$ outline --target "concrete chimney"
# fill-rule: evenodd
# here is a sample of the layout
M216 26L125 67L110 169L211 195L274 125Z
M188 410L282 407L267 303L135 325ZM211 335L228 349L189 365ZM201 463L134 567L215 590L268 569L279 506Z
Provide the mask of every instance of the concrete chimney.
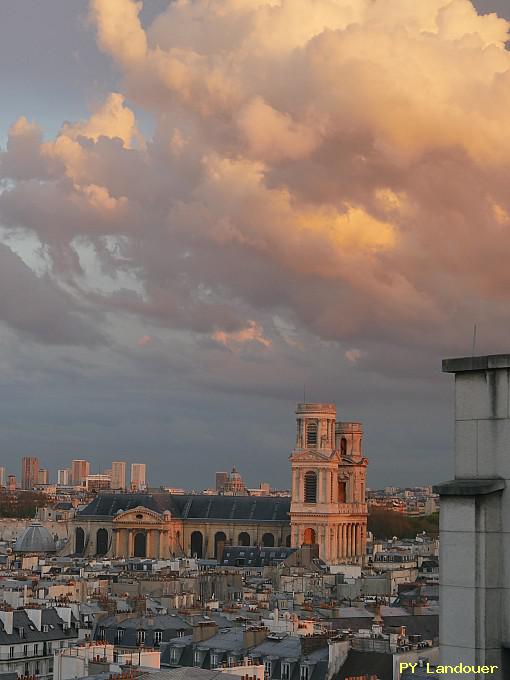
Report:
M441 495L440 516L440 652L442 664L455 665L461 662L465 665L496 666L490 676L494 680L510 677L510 386L510 354L450 359L443 361L443 372L455 374L455 478L434 488Z
M37 631L42 631L42 610L35 608L26 608L25 610L28 617L35 627Z
M253 626L245 630L243 636L243 646L247 649L256 646L260 644L266 639L268 632L268 628L261 626L257 627Z
M194 626L193 629L192 642L200 642L209 639L215 635L218 631L218 627L216 623L212 621L203 621Z
M57 606L55 608L58 615L69 629L71 625L72 617L72 611L71 607L63 607Z
M13 633L13 610L0 609L0 621L2 622L5 632L9 635Z

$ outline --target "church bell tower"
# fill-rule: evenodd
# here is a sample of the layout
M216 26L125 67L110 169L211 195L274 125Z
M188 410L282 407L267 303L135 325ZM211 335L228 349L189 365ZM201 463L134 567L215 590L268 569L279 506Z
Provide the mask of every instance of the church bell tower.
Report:
M318 544L320 557L330 563L361 562L366 550L367 507L365 497L365 479L368 460L362 456L362 427L360 423L336 421L336 405L331 403L299 403L296 410L297 422L296 445L290 457L292 469L291 536L292 546L299 547L304 544Z

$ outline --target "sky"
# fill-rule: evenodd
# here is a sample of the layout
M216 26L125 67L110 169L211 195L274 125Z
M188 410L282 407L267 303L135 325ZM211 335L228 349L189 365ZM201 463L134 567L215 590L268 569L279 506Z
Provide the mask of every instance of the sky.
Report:
M34 454L53 472L75 458L89 458L96 473L115 460L147 463L149 483L200 489L213 484L215 471L237 466L250 486L265 480L280 488L289 488L289 455L294 442L296 401L335 401L339 420L363 421L370 486L429 484L452 477L453 383L441 370L441 358L471 354L475 323L477 354L509 351L509 275L510 65L510 7L505 0L343 0L152 0L144 5L127 0L77 0L73 2L20 0L0 5L0 407L0 463L19 475L21 456Z

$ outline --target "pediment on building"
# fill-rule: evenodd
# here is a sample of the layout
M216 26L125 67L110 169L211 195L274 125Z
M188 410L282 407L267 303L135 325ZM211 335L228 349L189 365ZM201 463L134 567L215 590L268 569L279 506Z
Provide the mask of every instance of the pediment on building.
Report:
M329 455L321 452L317 450L308 449L306 450L293 452L290 458L291 462L322 462L334 460L339 454L335 451Z
M139 506L135 508L120 512L113 518L113 525L138 524L150 524L159 525L165 522L164 516L154 511L142 506Z

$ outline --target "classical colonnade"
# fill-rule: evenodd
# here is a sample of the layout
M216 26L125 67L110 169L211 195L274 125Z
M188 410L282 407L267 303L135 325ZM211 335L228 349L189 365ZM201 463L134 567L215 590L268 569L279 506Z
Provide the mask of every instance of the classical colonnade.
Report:
M114 547L113 551L115 556L138 557L163 557L164 554L169 552L169 533L167 529L145 529L136 527L134 528L119 528L114 529Z
M343 561L349 558L361 557L365 554L366 538L366 521L348 521L333 525L329 524L311 526L301 525L295 528L294 545L299 546L304 544L317 543L321 544L321 557L327 561Z

